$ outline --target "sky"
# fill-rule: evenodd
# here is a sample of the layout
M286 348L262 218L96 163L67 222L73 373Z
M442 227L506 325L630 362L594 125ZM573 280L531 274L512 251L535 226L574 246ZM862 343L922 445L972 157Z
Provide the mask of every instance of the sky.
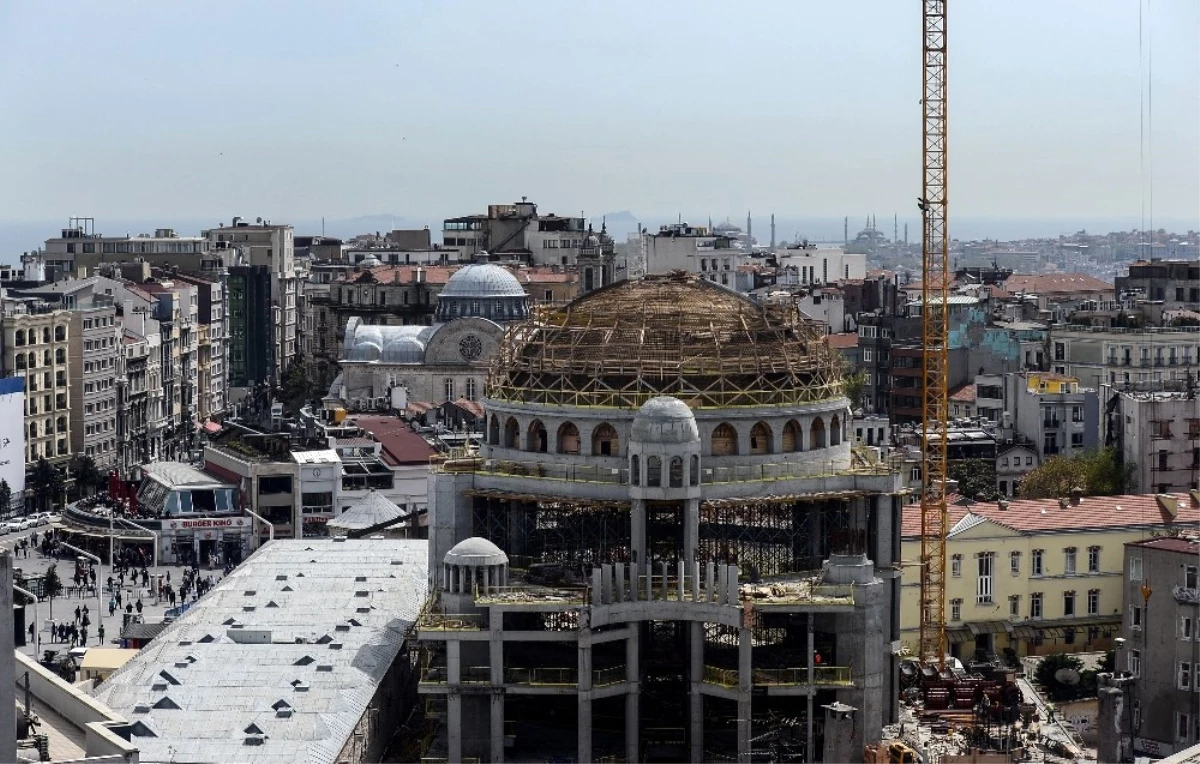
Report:
M920 4L917 0L759 1L425 2L414 0L141 2L56 0L52 3L0 2L0 222L65 221L70 214L121 220L226 220L235 214L281 221L386 214L435 221L528 196L546 212L598 214L628 209L641 218L766 215L862 219L868 213L913 219L920 188ZM1140 221L1152 187L1154 221L1200 229L1200 4L1192 0L955 0L949 12L950 229L955 218ZM1153 126L1142 150L1144 80L1152 81ZM1152 51L1152 80L1139 53L1139 7L1149 6L1143 51Z

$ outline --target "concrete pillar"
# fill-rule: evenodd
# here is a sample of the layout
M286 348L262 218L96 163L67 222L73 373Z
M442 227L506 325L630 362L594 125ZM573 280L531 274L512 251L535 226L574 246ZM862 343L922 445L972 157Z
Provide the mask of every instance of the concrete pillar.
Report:
M739 675L737 728L738 750L738 761L749 763L751 751L752 687L752 650L751 631L743 626L739 631Z
M690 672L689 743L689 759L694 762L700 762L704 760L703 726L704 722L704 698L702 693L704 662L704 627L702 622L693 622L689 624Z
M699 498L684 499L683 516L684 521L683 548L683 559L687 561L695 560L699 541ZM685 470L691 468L685 464Z
M628 627L629 631L626 641L626 680L627 684L626 699L625 737L626 743L626 759L631 762L640 761L640 688L639 646L640 636L639 627L636 623Z
M632 499L630 520L631 524L631 538L632 560L635 567L644 566L647 560L646 547L646 508L644 499Z
M660 565L661 575L661 599L665 601L669 599L670 590L669 587L669 569L667 561L662 561Z
M446 649L447 653L447 683L452 686L460 684L461 678L461 642L455 639L451 639L447 641Z
M714 562L710 561L705 563L705 599L710 602L715 601L715 572L716 568Z
M462 698L456 688L452 688L447 700L447 735L448 757L450 761L462 761Z
M693 561L689 563L692 582L691 587L691 598L693 602L700 602L700 587L701 565L699 561Z
M16 750L15 675L15 660L13 656L15 645L12 578L13 560L9 551L0 551L0 653L5 659L0 662L0 761L17 761Z
M853 743L856 708L839 702L835 702L821 707L825 709L824 724L824 744L822 761L831 762L847 762L855 760ZM805 746L810 750L813 742L810 737ZM862 756L860 750L857 756ZM812 759L811 754L808 759Z
M497 764L504 762L504 729L505 697L503 693L493 692L490 698L490 755L491 761Z
M737 605L740 602L738 589L739 585L738 579L739 575L739 568L735 564L728 567L728 587L727 604Z
M578 709L578 744L577 761L581 764L589 764L592 759L592 649L589 630L581 632L577 655Z
M489 593L491 582L492 567L490 565L482 566L483 582L482 591L485 595Z

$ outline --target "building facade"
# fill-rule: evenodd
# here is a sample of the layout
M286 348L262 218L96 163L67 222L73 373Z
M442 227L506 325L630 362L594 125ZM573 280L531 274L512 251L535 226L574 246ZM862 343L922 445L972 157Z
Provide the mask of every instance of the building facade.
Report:
M430 484L430 560L437 592L418 634L428 656L420 689L445 716L429 755L486 760L557 757L691 760L746 759L762 744L793 754L831 743L814 717L835 700L855 708L850 747L871 743L896 712L892 649L898 632L894 555L898 547L900 483L894 474L850 467L850 412L833 355L817 327L792 306L761 306L705 279L677 275L626 281L586 294L560 311L515 325L499 350L484 402L487 429L481 455L438 466Z
M68 378L71 391L70 424L72 453L90 456L102 473L118 465L120 446L118 420L118 399L119 359L123 351L120 340L116 311L111 298L93 297L92 307L79 307L71 311L71 322L69 360L71 369Z
M25 394L24 426L26 437L25 463L30 470L42 457L52 464L65 464L72 455L70 365L69 360L72 315L70 311L56 309L54 305L35 299L5 298L0 308L1 336L3 340L3 376L18 376L24 378Z
M1115 437L1114 444L1119 450L1123 463L1132 467L1135 484L1142 491L1164 493L1200 489L1200 403L1193 393L1145 392L1116 392L1117 402L1106 423ZM1106 385L1106 398L1111 392Z
M1121 730L1122 734L1132 734L1134 753L1158 758L1178 752L1200 741L1200 695L1196 683L1200 662L1200 583L1200 542L1193 534L1142 539L1128 543L1124 549L1124 598L1122 635L1126 639L1116 657L1116 670L1129 672L1134 678L1130 686L1131 730Z

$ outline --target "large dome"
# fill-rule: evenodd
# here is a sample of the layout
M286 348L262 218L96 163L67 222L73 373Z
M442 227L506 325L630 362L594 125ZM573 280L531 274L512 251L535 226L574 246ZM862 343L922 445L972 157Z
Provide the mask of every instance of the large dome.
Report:
M651 399L641 406L633 421L632 430L632 440L643 443L653 443L673 445L699 442L700 438L694 414L686 404L676 398L668 396L660 396Z
M510 329L493 359L487 394L492 400L560 405L638 408L652 398L665 395L678 398L691 409L793 405L835 398L841 395L841 368L824 338L823 326L802 315L795 302L759 304L732 291L691 275L676 273L618 282L590 293L557 310L544 310Z
M481 298L506 297L525 297L526 293L517 278L508 270L500 266L484 263L466 265L451 276L440 293L440 298L450 297Z

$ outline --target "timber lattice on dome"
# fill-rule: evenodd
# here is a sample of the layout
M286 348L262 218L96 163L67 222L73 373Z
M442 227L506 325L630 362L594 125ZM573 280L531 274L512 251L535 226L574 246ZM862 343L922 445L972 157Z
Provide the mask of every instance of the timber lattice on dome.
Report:
M823 326L802 314L795 300L761 304L693 276L677 273L611 284L561 308L536 308L530 320L510 327L492 361L486 394L490 399L556 405L636 408L657 395L671 395L698 409L790 405L826 400L842 394L842 366L826 340Z

